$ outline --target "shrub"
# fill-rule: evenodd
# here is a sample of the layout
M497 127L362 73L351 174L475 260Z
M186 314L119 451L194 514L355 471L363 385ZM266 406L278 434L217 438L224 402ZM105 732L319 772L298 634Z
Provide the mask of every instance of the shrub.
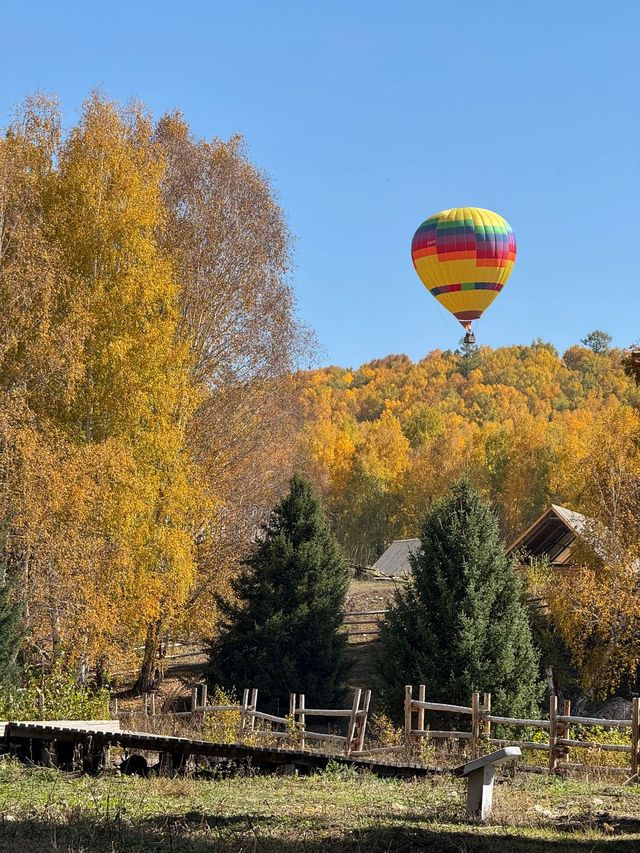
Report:
M0 689L0 715L3 719L16 720L57 720L110 719L108 690L80 684L72 674L58 666L43 677L32 672L28 674L23 686L5 686Z

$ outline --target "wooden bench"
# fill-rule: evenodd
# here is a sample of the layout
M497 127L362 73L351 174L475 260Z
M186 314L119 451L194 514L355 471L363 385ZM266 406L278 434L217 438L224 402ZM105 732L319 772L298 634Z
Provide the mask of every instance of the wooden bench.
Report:
M484 821L490 818L492 809L493 789L496 765L522 756L521 749L516 746L508 746L460 766L453 771L455 775L468 778L467 811L468 817Z

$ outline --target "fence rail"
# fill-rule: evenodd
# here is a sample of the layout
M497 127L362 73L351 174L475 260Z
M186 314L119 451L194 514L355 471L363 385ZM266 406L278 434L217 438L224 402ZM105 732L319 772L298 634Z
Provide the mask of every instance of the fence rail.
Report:
M143 713L151 718L162 717L198 717L203 720L209 715L232 712L240 714L237 734L238 742L242 743L247 737L283 738L295 739L304 750L306 741L329 741L341 744L345 755L349 756L355 751L363 751L371 697L371 690L355 689L351 709L337 709L306 708L304 694L290 693L289 716L278 716L257 709L258 689L244 689L241 704L215 705L208 704L208 689L206 683L200 683L192 686L191 710L182 712L156 713L156 693L143 694ZM346 735L312 731L307 728L308 717L333 718L344 718L348 720ZM256 726L256 721L273 724L271 728L263 729ZM119 718L132 712L118 712L117 703L114 712Z
M513 744L526 749L543 750L549 753L549 770L554 771L561 765L568 765L569 749L592 749L629 754L631 774L637 778L640 767L640 698L633 698L631 719L604 719L571 715L571 704L569 700L564 701L562 714L558 714L558 698L553 694L549 699L549 719L510 718L491 714L491 693L484 693L481 705L479 692L473 693L471 706L464 706L426 701L426 685L419 685L419 699L413 698L413 686L408 684L405 688L404 718L405 722L405 744L408 748L423 737L470 740L474 755L479 755L482 742L502 745ZM570 737L571 725L575 726L630 729L631 745L619 744L606 744L593 741L578 740ZM425 726L425 711L471 716L471 727L469 731L431 730ZM548 743L491 737L491 724L505 725L514 728L536 728L548 731ZM417 714L417 728L412 724Z
M483 744L505 746L513 743L523 749L545 751L548 755L548 768L552 772L559 768L575 766L569 760L570 752L577 749L598 750L629 755L631 776L640 781L640 699L633 698L631 719L605 719L572 715L570 701L563 701L562 713L558 713L558 698L553 694L549 699L548 719L514 718L491 714L491 693L472 693L470 706L427 701L425 684L418 685L418 698L414 698L412 684L405 687L403 744L364 747L371 699L371 690L355 689L351 708L327 709L306 707L305 694L290 693L288 715L281 716L258 710L258 689L244 689L240 704L209 705L206 682L192 687L191 711L157 715L155 694L144 694L144 713L153 716L189 717L203 720L208 715L232 712L238 713L237 739L239 743L251 737L289 738L302 750L312 741L328 741L341 745L344 755L361 756L410 750L423 738L460 740L468 743L474 756L480 756ZM571 726L630 730L630 744L611 744L572 738ZM470 729L432 729L426 724L429 712L469 719ZM536 729L546 733L546 742L496 736L493 726L503 726L513 729ZM309 718L325 720L331 718L347 720L346 734L313 731L308 728ZM261 728L260 723L271 724L269 729Z

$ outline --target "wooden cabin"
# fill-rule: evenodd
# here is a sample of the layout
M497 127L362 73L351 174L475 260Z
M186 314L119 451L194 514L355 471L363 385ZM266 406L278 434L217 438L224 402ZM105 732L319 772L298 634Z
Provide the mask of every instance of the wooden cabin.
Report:
M553 568L572 568L575 564L571 555L578 540L585 529L588 520L581 514L560 506L552 504L543 514L508 547L508 556L518 556L521 566L527 565L534 561L545 558Z

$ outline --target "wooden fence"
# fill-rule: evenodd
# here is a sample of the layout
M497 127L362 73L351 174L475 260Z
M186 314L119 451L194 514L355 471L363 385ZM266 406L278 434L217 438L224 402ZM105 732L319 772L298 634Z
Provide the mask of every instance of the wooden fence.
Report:
M301 749L305 749L309 741L328 741L340 744L345 756L363 750L372 691L356 688L350 709L335 709L306 708L305 694L291 693L289 699L289 715L285 717L259 711L257 707L258 689L244 689L241 704L217 705L208 704L208 689L206 683L192 685L191 711L164 713L156 713L155 693L144 694L143 699L144 714L152 717L191 717L198 716L202 719L211 714L231 712L237 712L239 716L237 737L240 744L249 737L283 738L295 740ZM329 719L342 718L348 719L346 735L312 731L307 728L309 717ZM260 728L259 722L269 723L269 729Z
M361 611L352 611L344 614L342 626L345 627L349 637L374 637L378 635L381 623L384 619L384 615L388 612L385 608L381 610Z
M552 694L549 699L549 719L523 719L497 716L491 713L491 693L484 693L481 705L479 692L472 694L470 706L464 706L426 701L426 685L420 685L418 699L413 699L413 686L408 684L405 688L404 715L405 746L409 747L422 737L469 740L473 755L479 755L482 743L497 745L513 744L525 749L548 751L548 767L553 772L561 763L568 764L570 749L592 749L630 754L631 775L637 777L640 766L640 698L633 698L631 719L605 719L575 716L571 715L571 702L565 699L561 714L558 713L558 697ZM630 729L631 744L610 744L570 739L570 729L571 725L620 729ZM424 727L426 711L470 717L470 729L461 731L432 730ZM548 731L548 742L528 741L491 737L491 725L502 725L513 728L533 728ZM415 715L417 727L413 727Z
M353 637L364 638L377 636L381 624L387 611L386 609L366 611L351 611L343 613L343 620L341 624L350 638ZM182 661L190 661L195 663L209 652L209 647L201 643L195 643L172 641L163 645L163 652L157 659L156 663L163 676L166 670ZM116 671L110 674L115 677L131 676L138 672L139 662L135 667ZM145 648L141 646L133 650L137 655Z

